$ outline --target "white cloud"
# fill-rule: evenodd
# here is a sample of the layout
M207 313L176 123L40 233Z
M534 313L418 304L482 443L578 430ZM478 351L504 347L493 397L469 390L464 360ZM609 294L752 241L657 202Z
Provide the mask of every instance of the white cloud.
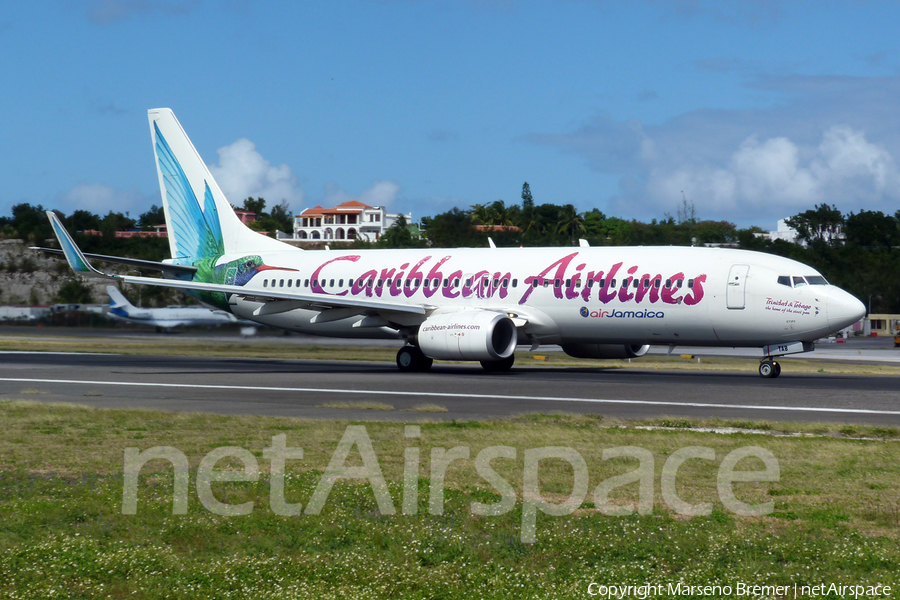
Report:
M274 206L285 200L294 207L302 205L305 194L298 184L297 178L286 164L272 166L256 149L255 144L248 140L242 138L230 145L218 149L219 161L218 165L209 165L210 171L225 195L232 204L239 205L248 197L263 197L267 202L268 207Z
M652 202L661 208L669 207L684 193L700 209L701 215L719 215L728 216L758 214L776 207L784 213L826 202L844 205L843 200L878 202L882 198L897 197L896 185L900 180L894 159L886 150L866 140L865 134L845 125L836 125L827 130L817 147L803 148L784 136L760 141L754 136L747 138L731 155L727 164L721 167L709 163L656 169L651 173L646 190Z
M332 181L325 185L325 194L313 203L326 207L331 207L341 203L355 199L369 205L389 208L396 201L401 188L399 184L393 181L382 181L376 180L370 187L365 189L356 196L351 194Z
M758 109L724 110L704 109L681 114L662 124L648 125L634 119L619 121L602 114L569 133L528 135L527 141L553 147L583 159L592 170L620 177L619 192L611 197L604 210L621 217L647 219L673 212L681 202L682 193L696 205L701 219L728 219L744 224L766 224L822 202L834 204L845 213L865 208L893 212L900 197L900 119L896 115L894 98L900 91L900 78L797 77L760 77L750 86L766 94L773 93L783 100Z
M89 211L102 216L111 211L115 212L128 213L135 218L147 210L154 201L146 197L136 188L131 188L127 190L118 189L108 185L96 183L88 184L84 183L76 186L67 192L59 195L56 204L60 209L67 214L80 209ZM157 195L156 204L160 202Z
M390 207L395 201L400 190L400 186L396 182L390 181L375 181L371 187L366 189L360 194L359 201L372 206Z

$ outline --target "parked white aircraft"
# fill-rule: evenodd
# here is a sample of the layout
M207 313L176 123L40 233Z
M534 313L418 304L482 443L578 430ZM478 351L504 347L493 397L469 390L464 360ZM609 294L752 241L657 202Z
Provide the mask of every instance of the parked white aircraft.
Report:
M107 286L110 302L109 314L117 318L131 322L155 327L159 330L183 326L214 326L237 323L238 319L231 313L227 311L202 307L142 308L133 306L121 292L114 286Z
M101 273L89 263L52 212L47 212L70 266L86 276L186 289L205 303L253 321L294 331L326 336L397 338L406 342L396 356L401 371L427 370L435 359L480 361L485 370L505 371L513 365L516 344L559 344L571 356L593 358L638 357L647 353L650 344L759 347L764 351L759 370L763 377L777 377L781 370L776 357L812 350L814 340L856 322L866 313L863 304L803 263L767 254L739 250L677 247L524 248L305 251L258 234L241 223L170 109L148 111L172 258L156 265L164 279Z

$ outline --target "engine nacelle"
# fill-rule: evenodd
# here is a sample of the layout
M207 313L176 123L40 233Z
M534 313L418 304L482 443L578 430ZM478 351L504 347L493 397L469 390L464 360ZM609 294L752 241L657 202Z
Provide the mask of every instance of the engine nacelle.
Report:
M611 359L634 358L640 357L646 354L650 350L650 345L625 345L581 343L583 344L570 344L562 346L563 351L570 356L577 358L594 359Z
M516 327L512 320L504 314L485 310L463 310L456 312L432 315L420 325L417 336L419 348L427 356L435 359L493 361L507 358L514 353L518 336Z

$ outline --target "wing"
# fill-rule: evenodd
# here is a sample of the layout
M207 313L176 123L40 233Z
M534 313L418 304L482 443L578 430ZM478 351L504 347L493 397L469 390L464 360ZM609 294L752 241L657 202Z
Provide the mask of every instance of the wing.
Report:
M424 305L410 305L333 296L325 297L294 292L277 291L249 290L244 287L235 285L206 283L191 281L110 274L102 272L93 267L71 238L66 229L52 211L46 211L63 252L72 269L77 272L88 277L125 281L131 283L197 291L216 292L239 296L264 303L256 312L257 315L278 313L299 308L305 308L320 311L321 321L352 317L356 315L387 312L425 315L431 308ZM333 309L344 309L339 312L332 312Z

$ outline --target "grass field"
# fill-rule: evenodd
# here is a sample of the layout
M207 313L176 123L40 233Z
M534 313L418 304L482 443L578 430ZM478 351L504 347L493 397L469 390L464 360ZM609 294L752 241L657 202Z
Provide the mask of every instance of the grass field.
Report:
M892 584L891 597L900 597L900 432L889 428L658 420L644 423L609 422L597 416L539 415L485 422L430 422L428 413L396 413L397 423L306 420L88 408L34 403L27 394L0 404L0 598L585 598L591 582L603 585L721 585ZM320 514L279 515L271 501L273 476L266 450L283 433L288 447L303 447L303 457L286 461L284 500L307 507L342 438L354 426L363 426L397 514L382 514L368 480L337 480ZM566 447L583 457L589 479L586 495L565 516L536 515L534 543L523 543L523 525L537 498L524 493L526 451L549 447ZM603 449L637 445L653 457L651 514L608 517L599 510L592 493L599 483L637 468L635 459L603 460ZM774 502L772 514L753 517L736 515L720 501L715 476L726 454L747 446L763 447L775 457L781 473L777 481L734 483L736 498L751 504ZM260 466L258 480L212 483L214 499L229 505L253 502L246 516L221 516L203 505L195 483L204 456L221 447L245 448ZM125 448L174 447L188 459L190 476L186 514L173 514L173 468L163 460L149 461L139 473L135 514L123 514ZM684 462L674 489L687 503L712 503L711 515L690 517L676 513L662 498L663 465L677 450L697 446L711 448L716 458ZM489 463L515 493L515 504L501 516L478 516L470 503L498 504L504 494L477 471L475 456L486 447L508 446L516 455ZM537 483L541 499L559 504L570 496L575 469L558 457L540 462ZM468 448L470 458L451 462L444 477L443 503L432 504L434 449ZM418 449L419 468L413 472L414 503L404 502L404 470L409 449ZM740 427L770 432L817 434L782 437L759 433L718 434L695 431L699 425ZM637 482L614 488L610 501L621 508L640 499ZM359 446L348 452L347 466L363 466ZM217 464L235 473L245 467L233 458ZM759 459L744 459L739 469L761 470ZM419 437L406 437L408 422L419 426ZM776 597L769 593L742 597Z

